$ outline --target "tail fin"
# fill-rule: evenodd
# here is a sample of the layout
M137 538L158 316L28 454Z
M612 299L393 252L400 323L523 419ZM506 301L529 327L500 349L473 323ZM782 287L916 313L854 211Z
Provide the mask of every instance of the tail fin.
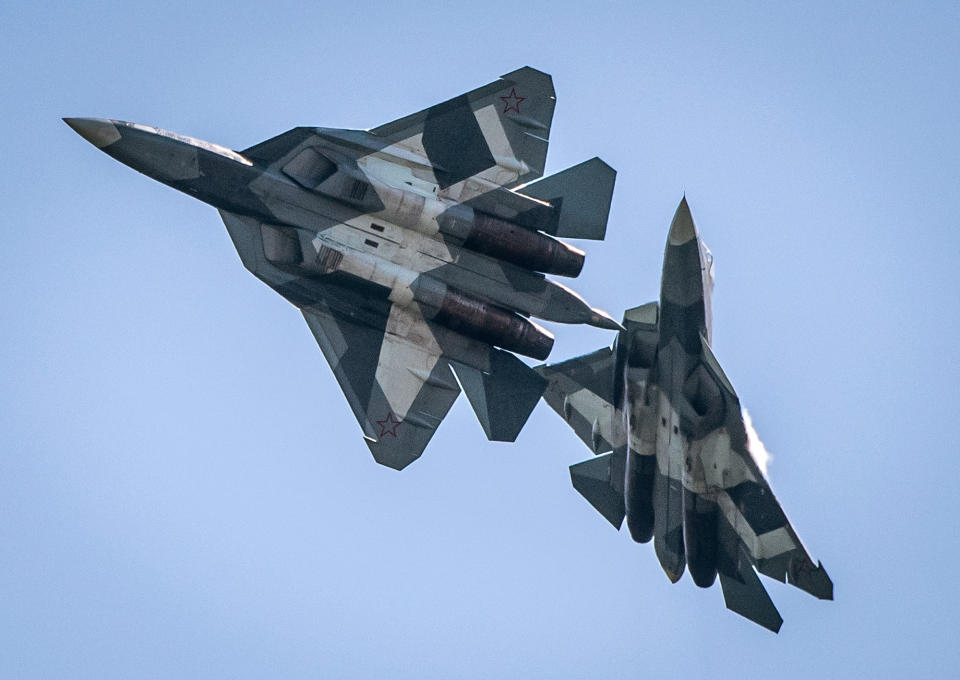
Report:
M719 578L726 606L732 611L776 633L781 627L783 620L757 575L749 556L743 548L735 531L726 520L722 519L718 528L720 548L718 564Z
M625 504L623 487L625 458L623 448L570 466L571 481L575 489L606 519L619 531L625 516Z
M555 223L548 231L555 236L599 240L604 239L616 175L616 171L599 158L595 157L558 173L523 186L517 193L550 203L559 214Z
M484 372L457 362L451 362L458 379L489 440L511 442L515 440L546 388L547 381L510 353L495 349L491 353L490 372Z

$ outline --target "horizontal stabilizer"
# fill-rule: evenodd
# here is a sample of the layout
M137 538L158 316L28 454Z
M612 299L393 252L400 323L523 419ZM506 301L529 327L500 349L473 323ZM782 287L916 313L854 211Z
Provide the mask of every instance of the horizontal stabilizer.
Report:
M459 381L489 440L514 442L546 388L548 382L509 352L492 349L490 359L490 372L484 372L457 362L451 362Z
M550 203L560 213L555 226L548 230L554 236L561 237L603 240L605 234L616 175L616 171L597 157L526 185L517 191L523 195Z
M728 609L776 633L780 630L783 620L759 578L748 555L744 549L735 531L727 521L721 521L718 528L720 548L718 563L719 576L725 602Z
M602 455L574 465L570 466L571 481L575 489L619 531L625 515L625 502L621 484L617 483L619 467L619 479L622 480L623 464L616 465L619 455L615 452Z
M637 328L650 329L654 329L658 326L659 316L659 302L653 301L636 307L625 310L623 318L623 325L629 329Z
M621 418L614 405L615 369L616 357L610 347L558 363L539 366L536 370L548 380L548 386L543 398L552 409L557 412L594 454L605 453L623 445L625 441Z
M740 573L741 579L720 572L719 576L725 603L728 609L776 633L780 630L783 620L768 594L761 583L758 576L749 564L745 564Z

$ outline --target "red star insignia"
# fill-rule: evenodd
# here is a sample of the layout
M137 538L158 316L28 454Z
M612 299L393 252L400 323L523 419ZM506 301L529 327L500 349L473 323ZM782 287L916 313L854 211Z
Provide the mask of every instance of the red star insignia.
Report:
M521 102L525 101L526 98L518 96L514 88L512 88L510 94L507 96L501 96L500 98L504 103L504 108L503 113L506 113L512 110L519 114L520 110L519 106Z
M397 437L397 429L402 422L401 420L397 420L391 412L388 412L386 419L376 421L381 429L378 437L383 437L388 434Z

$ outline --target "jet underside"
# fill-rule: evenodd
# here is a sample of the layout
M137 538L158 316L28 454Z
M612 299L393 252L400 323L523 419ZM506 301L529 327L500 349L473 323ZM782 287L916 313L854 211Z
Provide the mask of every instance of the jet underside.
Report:
M719 578L727 607L775 631L782 622L756 572L796 585L820 598L832 599L832 583L823 568L809 557L751 455L738 397L711 352L712 259L699 237L684 199L673 221L665 254L660 301L626 311L622 325L549 276L578 277L586 254L562 238L603 239L616 173L597 157L549 177L542 177L556 99L551 76L527 67L452 99L370 130L298 127L240 152L145 125L105 119L64 119L80 135L112 157L153 178L217 208L245 267L301 311L361 426L365 441L377 462L401 470L419 457L461 391L465 391L488 439L513 442L542 395L598 457L570 467L574 486L618 529L625 519L634 540L653 543L660 563L674 582L686 571L704 588ZM547 359L555 338L533 319L619 330L615 346L555 365L531 369L515 355Z
M524 67L473 91L371 130L298 127L240 152L147 126L106 119L65 119L76 131L107 154L145 174L218 208L245 267L301 310L360 423L366 441L377 461L399 470L417 458L463 388L489 439L514 441L547 383L514 355L545 359L553 347L553 335L531 319L619 328L620 324L547 275L576 277L584 265L584 252L559 237L603 239L616 172L597 158L542 179L555 102L551 77Z
M772 630L779 631L782 620L755 572L795 585L821 599L832 599L833 586L824 568L810 559L751 453L739 399L712 352L710 300L713 286L712 257L700 239L684 198L674 218L665 250L660 301L626 311L621 331L613 347L538 370L550 382L544 397L598 457L570 467L574 487L618 529L626 518L631 538L642 543L653 540L656 555L669 578L676 583L687 569L697 586L708 587L719 577L727 607Z

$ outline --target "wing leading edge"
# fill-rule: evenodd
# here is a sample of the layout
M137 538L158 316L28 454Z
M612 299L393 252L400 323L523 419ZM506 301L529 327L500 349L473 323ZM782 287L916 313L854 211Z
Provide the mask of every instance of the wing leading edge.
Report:
M740 402L708 344L703 342L703 364L724 396L726 416L724 426L729 436L728 454L732 461L741 462L748 474L735 477L719 494L718 501L725 523L736 539L737 548L729 535L725 542L721 531L721 543L727 558L721 561L721 581L728 607L764 625L764 621L757 620L730 604L738 601L734 587L729 597L724 580L732 588L732 580L747 586L753 581L743 570L744 557L760 572L781 582L789 583L820 599L833 600L833 583L820 562L814 563L785 514L751 452ZM726 575L722 568L725 562L728 568Z
M524 67L503 76L498 80L464 94L368 131L386 144L406 147L419 156L426 156L433 167L441 190L447 190L461 200L483 193L494 186L512 187L537 178L543 174L556 98L551 76L529 67Z
M719 477L707 481L707 494L716 500L720 510L717 524L718 572L727 608L777 633L783 621L756 572L797 587L821 599L833 599L833 584L822 564L813 562L786 516L751 452L739 399L705 340L701 364L719 391L724 415L717 428L706 434L700 445L716 462L724 461L729 473L726 483ZM537 369L549 382L544 398L598 457L570 466L573 486L618 530L623 520L623 455L627 441L622 413L616 406L614 379L618 370L613 350L607 348L557 364L542 366ZM645 450L637 432L629 431L631 449ZM644 384L632 375L630 389L643 389Z
M449 364L425 320L412 312L394 305L382 329L354 323L322 304L301 310L362 428L365 440L377 462L401 470L419 457L459 394L460 388L451 372Z

